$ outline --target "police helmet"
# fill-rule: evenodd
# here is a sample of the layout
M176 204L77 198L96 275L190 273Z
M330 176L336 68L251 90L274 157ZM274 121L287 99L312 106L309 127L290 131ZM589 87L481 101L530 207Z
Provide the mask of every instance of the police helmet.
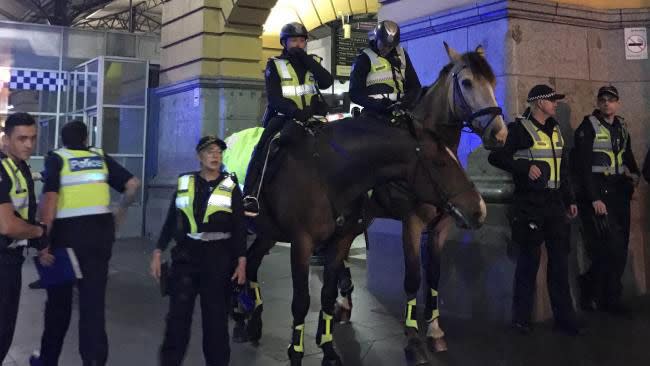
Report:
M399 45L400 41L400 29L397 23L389 20L385 20L378 23L373 32L375 41L377 42L381 42L382 45L393 48Z
M292 22L287 24L282 27L280 34L280 42L284 47L284 42L291 37L301 37L308 38L308 32L304 25L300 23L296 22Z

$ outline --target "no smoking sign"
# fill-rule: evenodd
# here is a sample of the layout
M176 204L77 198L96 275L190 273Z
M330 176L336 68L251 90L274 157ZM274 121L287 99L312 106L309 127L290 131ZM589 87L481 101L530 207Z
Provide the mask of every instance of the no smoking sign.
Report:
M625 28L625 51L627 60L635 60L648 59L647 39L647 31L645 27L640 28Z

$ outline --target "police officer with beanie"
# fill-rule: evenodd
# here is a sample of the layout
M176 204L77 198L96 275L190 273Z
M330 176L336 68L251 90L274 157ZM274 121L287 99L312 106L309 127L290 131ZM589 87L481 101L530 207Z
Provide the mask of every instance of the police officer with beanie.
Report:
M421 84L409 57L407 53L400 45L400 27L394 22L387 19L378 23L374 30L374 40L370 40L370 46L364 49L357 57L350 76L350 97L353 102L362 106L366 112L370 111L382 114L389 114L395 109L406 110L411 108L417 100L421 91Z
M246 250L246 233L242 203L242 195L235 178L222 169L222 155L226 147L225 142L213 136L202 137L195 149L202 170L180 175L176 192L173 196L167 217L151 262L151 271L154 278L161 279L161 254L173 238L177 244L171 251L172 261L169 280L170 300L163 343L160 349L160 366L177 366L182 364L190 338L192 316L196 297L200 296L201 312L203 324L203 349L206 365L213 366L225 366L229 364L230 352L227 315L233 280L238 285L245 284Z
M259 212L259 204L257 198L259 194L259 182L266 154L260 151L277 132L281 131L286 121L292 119L298 121L305 122L314 115L326 115L327 109L326 105L319 96L318 89L327 89L333 84L333 77L320 63L321 59L317 56L306 54L305 49L307 44L308 32L302 24L296 22L287 24L281 29L280 40L283 50L280 56L269 59L265 72L266 91L268 99L268 105L264 120L265 129L256 147L246 175L244 187L244 208L248 216L256 216Z
M621 303L622 286L621 279L626 265L630 232L630 203L635 186L638 182L640 173L631 148L631 138L623 118L616 114L620 106L618 90L612 85L600 87L597 96L597 109L590 115L585 117L575 133L576 164L580 195L579 200L585 247L592 266L578 279L581 289L580 306L586 310L593 310L595 305L601 310L613 313L626 312Z
M43 196L41 201L40 216L49 228L53 248L71 247L77 256L83 278L76 282L79 295L79 349L84 366L104 366L108 357L108 342L105 325L105 299L108 276L108 265L111 257L116 228L124 219L127 209L135 200L140 181L99 148L88 147L88 129L82 121L72 121L65 124L60 134L64 147L49 153L45 161ZM40 357L35 355L29 360L32 366L57 366L71 318L73 291L74 282L47 288L47 301L45 307L44 330L41 341ZM110 188L122 193L122 199L115 211L111 211Z
M568 220L577 216L577 208L569 180L568 161L563 139L558 123L555 119L557 102L565 97L546 85L537 85L530 90L527 100L529 107L521 118L510 124L508 137L503 148L489 154L489 160L491 164L512 174L515 190L513 199L512 238L519 247L514 283L513 312L513 327L523 333L530 333L536 278L540 260L541 244L545 243L548 255L548 287L556 329L575 336L580 333L568 283L568 256L570 249Z
M26 113L16 113L9 116L5 122L4 133L2 140L4 147L0 155L0 364L2 364L10 348L15 328L19 305L22 277L22 266L25 248L29 246L38 249L41 260L52 261L47 249L47 230L45 225L35 223L36 204L33 181L27 161L31 156L36 145L37 133L36 123L33 117Z

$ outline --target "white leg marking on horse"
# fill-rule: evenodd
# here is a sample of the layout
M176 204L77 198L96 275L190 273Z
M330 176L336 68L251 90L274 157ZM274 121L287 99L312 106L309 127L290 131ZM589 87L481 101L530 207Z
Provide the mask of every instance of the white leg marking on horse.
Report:
M446 150L453 159L460 165L460 163L456 156L453 152L449 147L446 147Z
M485 202L484 201L481 196L480 205L480 209L481 215L479 219L479 222L484 222L485 219L487 215L487 211Z
M438 318L436 318L431 322L429 323L427 331L427 337L432 337L430 338L438 339L443 338L445 334L444 332L439 325Z

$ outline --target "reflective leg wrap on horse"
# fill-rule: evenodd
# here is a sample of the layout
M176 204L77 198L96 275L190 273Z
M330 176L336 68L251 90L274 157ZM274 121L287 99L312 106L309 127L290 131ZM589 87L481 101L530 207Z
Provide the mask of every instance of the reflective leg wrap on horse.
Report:
M426 353L426 346L420 338L418 333L417 314L417 305L416 294L408 295L408 298L405 315L405 332L407 339L407 345L404 350L406 357L410 364L417 365L428 365L428 361Z
M323 351L323 365L332 366L341 365L341 360L334 348L333 342L334 318L333 316L321 310L319 314L319 319L316 337L316 343Z
M255 303L255 307L246 328L249 341L257 342L261 337L262 327L262 321L263 303L259 283L251 281L249 282L249 286L254 295Z
M417 294L408 295L408 299L405 312L405 326L408 330L410 328L418 330L417 315Z
M293 327L292 334L292 339L291 343L288 348L288 356L290 360L292 366L300 365L304 354L304 324L298 324Z

